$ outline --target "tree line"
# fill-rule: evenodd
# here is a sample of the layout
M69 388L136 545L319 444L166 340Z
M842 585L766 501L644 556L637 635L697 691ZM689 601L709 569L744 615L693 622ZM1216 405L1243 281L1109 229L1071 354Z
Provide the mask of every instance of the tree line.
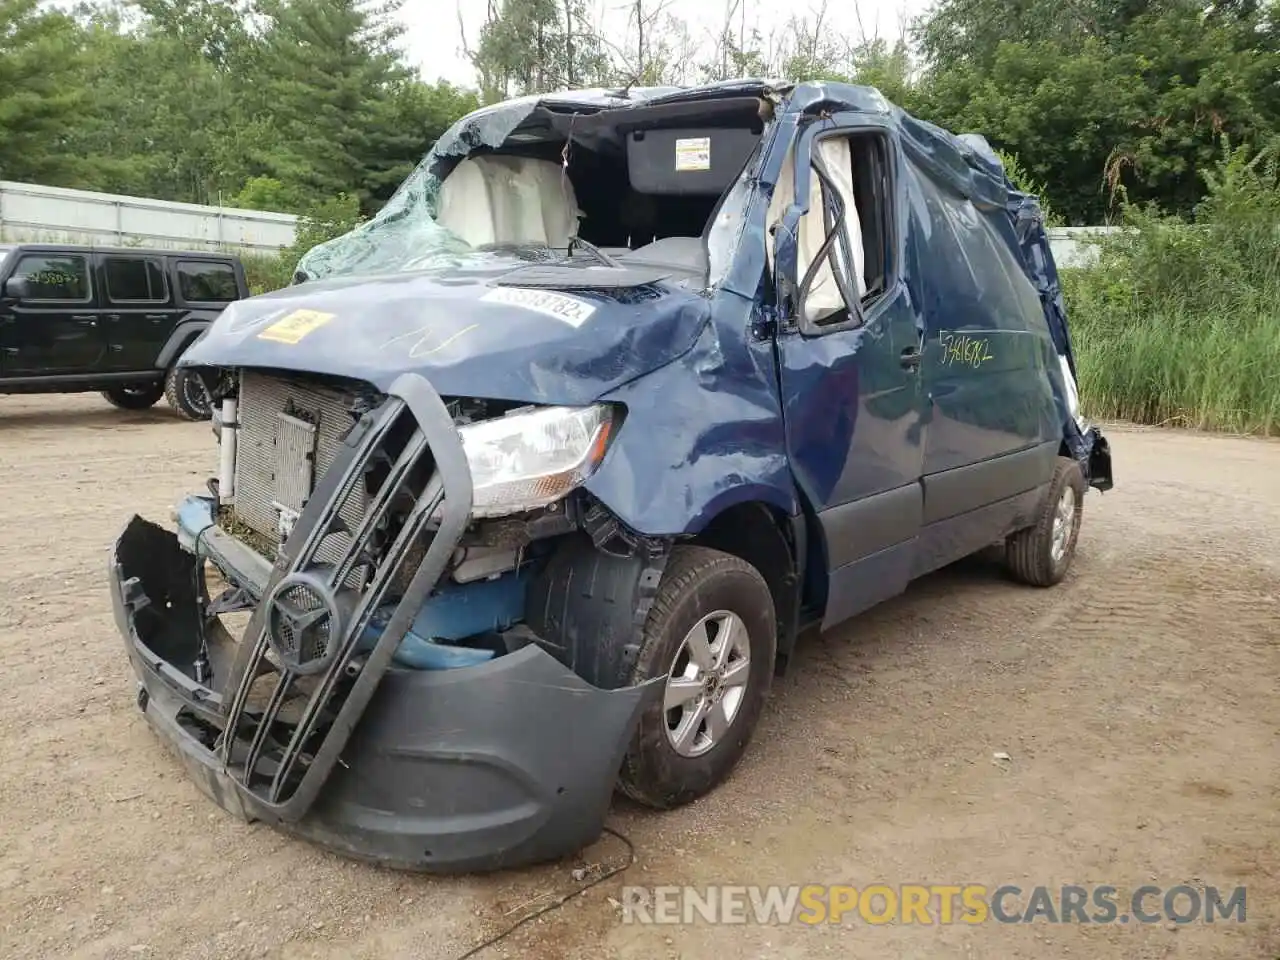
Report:
M670 0L627 0L624 30L604 28L585 0L488 0L486 21L475 36L462 36L476 75L470 88L424 80L402 54L399 0L94 0L55 10L36 0L0 0L0 178L188 201L309 213L320 208L332 217L374 213L450 122L476 106L514 95L577 87L700 82L743 76L841 80L872 85L912 113L952 130L981 132L1018 164L1020 174L1066 223L1100 223L1122 202L1153 202L1168 213L1191 214L1206 191L1202 177L1227 145L1261 153L1280 150L1280 0L942 0L892 38L838 35L821 7L766 34L755 26L759 0L723 0L721 26L710 36L696 36ZM434 11L442 29L457 30L449 17Z

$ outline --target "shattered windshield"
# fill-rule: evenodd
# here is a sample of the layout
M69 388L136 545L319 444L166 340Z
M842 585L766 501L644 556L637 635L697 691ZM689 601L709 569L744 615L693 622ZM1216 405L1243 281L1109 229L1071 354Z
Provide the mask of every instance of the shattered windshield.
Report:
M632 90L626 99L605 91L582 91L555 97L526 96L484 108L461 119L443 135L378 214L349 233L311 249L297 264L301 279L510 266L513 258L564 264L572 248L573 265L617 265L616 258L653 267L670 267L688 287L705 288L722 276L740 233L747 191L734 187L745 160L755 156L760 134L756 98L707 100L706 111L720 118L705 129L693 126L701 117L654 128L651 103L681 92L666 89ZM690 175L703 178L689 190ZM715 164L709 142L716 138Z
M346 234L311 249L300 261L297 269L309 278L460 267L495 255L489 250L479 249L440 223L438 217L442 180L456 161L484 148L497 149L536 111L541 98L532 96L509 100L471 113L447 130L387 203L372 219Z

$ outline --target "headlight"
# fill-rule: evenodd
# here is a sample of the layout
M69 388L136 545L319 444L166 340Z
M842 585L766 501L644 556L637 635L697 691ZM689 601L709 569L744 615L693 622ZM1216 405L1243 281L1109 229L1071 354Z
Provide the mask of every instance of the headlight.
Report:
M473 481L473 517L503 516L543 507L559 500L586 481L598 466L608 446L614 422L613 410L609 405L599 404L587 407L548 407L468 425L459 429Z

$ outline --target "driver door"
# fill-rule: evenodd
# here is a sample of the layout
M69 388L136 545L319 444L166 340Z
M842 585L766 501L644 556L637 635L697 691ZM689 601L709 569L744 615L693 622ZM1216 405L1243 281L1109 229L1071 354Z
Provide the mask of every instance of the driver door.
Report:
M911 579L916 541L922 518L923 409L920 379L920 322L901 277L905 212L896 205L897 149L890 131L850 118L813 122L796 139L791 156L783 163L769 212L769 224L778 228L795 196L804 210L796 226L796 285L782 296L777 342L787 447L793 475L814 513L823 538L829 589L822 626L828 628L903 590Z
M91 374L101 369L105 354L105 341L98 323L88 256L80 253L30 253L20 256L9 281L21 293L4 308L6 355L5 374L15 376L61 375L66 376Z

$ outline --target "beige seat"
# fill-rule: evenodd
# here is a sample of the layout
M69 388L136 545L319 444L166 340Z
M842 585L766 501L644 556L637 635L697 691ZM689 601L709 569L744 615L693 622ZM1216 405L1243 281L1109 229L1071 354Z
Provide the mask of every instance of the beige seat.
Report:
M828 137L818 143L828 171L836 183L845 208L845 225L854 262L850 266L849 275L860 299L866 292L863 239L853 186L852 155L849 139L841 137ZM808 210L800 221L798 242L797 281L801 281L827 236L822 204L821 182L815 171L811 172ZM805 299L805 312L809 322L819 322L847 308L841 295L829 262L823 262ZM768 211L769 227L780 224L784 213L794 197L794 149L784 160ZM772 269L773 243L768 244L769 263ZM835 246L837 259L841 257L840 248Z
M570 236L577 232L580 213L572 184L559 164L551 161L512 156L484 155L464 159L442 182L437 203L437 222L474 246L497 243L542 244L552 247L566 247Z

